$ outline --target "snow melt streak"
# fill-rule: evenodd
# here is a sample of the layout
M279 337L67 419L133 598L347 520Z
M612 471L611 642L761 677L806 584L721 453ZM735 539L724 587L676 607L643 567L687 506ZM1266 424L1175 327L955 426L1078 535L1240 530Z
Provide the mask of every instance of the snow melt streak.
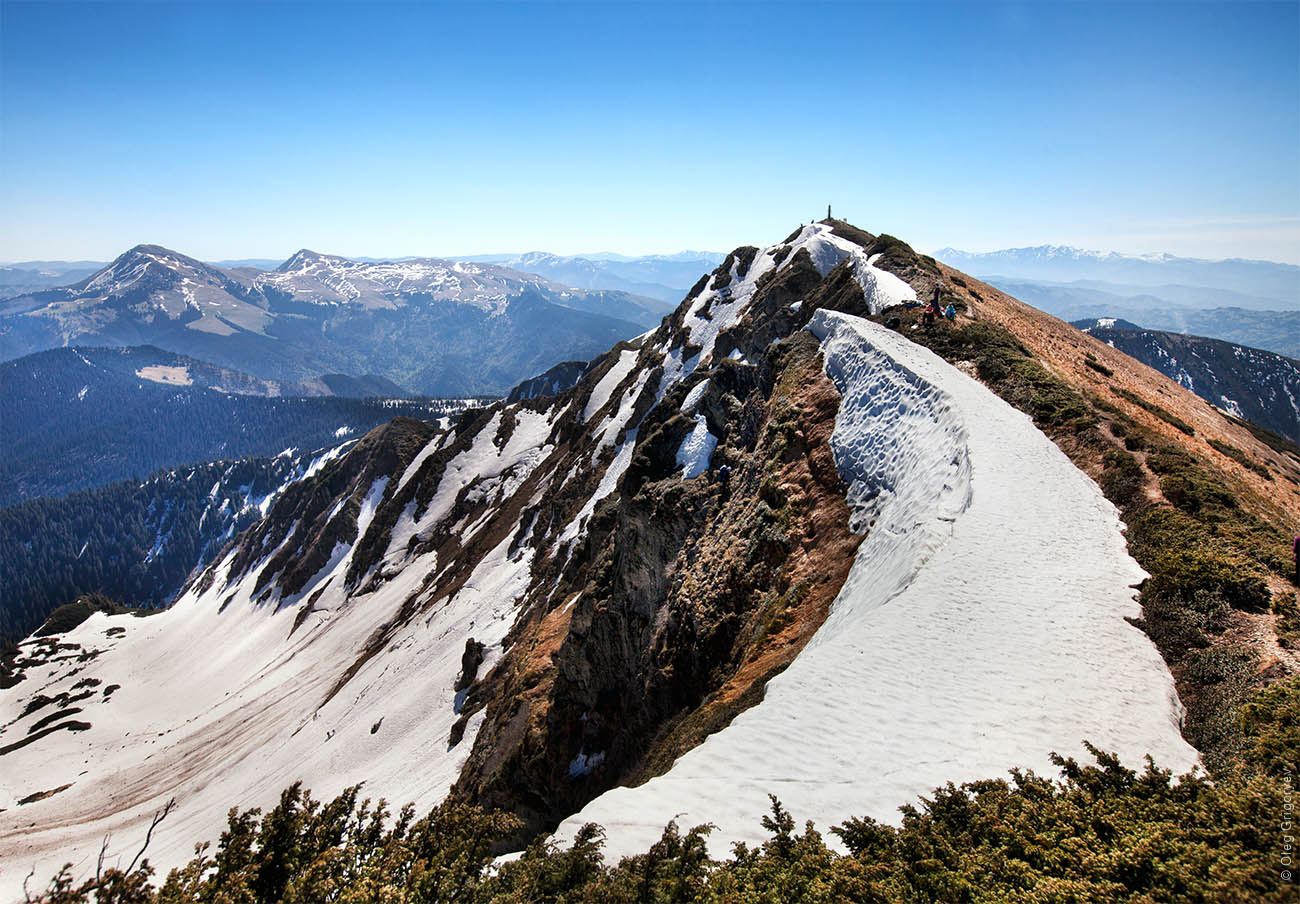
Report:
M1054 775L1049 753L1079 755L1085 739L1137 766L1148 752L1163 766L1186 771L1198 760L1178 731L1180 708L1170 675L1150 641L1123 618L1139 614L1130 586L1144 575L1127 553L1116 511L1093 484L1022 414L928 351L860 318L820 311L810 328L822 339L829 374L845 396L832 442L840 469L850 483L856 521L876 519L826 623L791 667L767 685L764 701L678 760L668 773L637 788L609 791L561 826L562 837L591 820L608 828L608 855L645 850L671 818L684 827L713 821L712 850L721 855L732 840L761 841L760 817L775 793L798 819L813 818L824 828L855 815L897 822L897 808L945 783L995 777L1018 765Z

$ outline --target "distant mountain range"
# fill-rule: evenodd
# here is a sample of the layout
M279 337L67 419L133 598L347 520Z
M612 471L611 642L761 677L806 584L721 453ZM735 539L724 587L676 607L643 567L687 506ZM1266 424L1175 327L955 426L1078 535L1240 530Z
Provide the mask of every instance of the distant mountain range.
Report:
M1237 306L1270 310L1300 310L1300 266L1265 261L1232 259L1214 261L1159 254L1132 256L1109 252L1088 251L1066 246L1043 245L981 253L971 253L945 247L933 253L935 257L947 264L999 285L996 277L1058 282L1092 280L1132 286L1165 288L1158 297L1169 298L1172 286L1211 288L1232 294L1219 300L1215 306Z
M725 256L715 252L686 250L677 253L634 256L605 252L565 256L544 252L482 254L456 258L465 262L492 263L529 273L575 288L622 290L676 304L700 276L714 268ZM29 261L0 266L0 299L46 288L68 286L95 273L110 264L104 261ZM279 258L241 258L205 262L214 267L227 270L275 270L283 264ZM385 259L354 257L349 260L370 263L412 259Z
M1136 256L1082 250L1065 246L1048 245L974 254L947 248L934 252L937 258L987 280L1002 290L1050 314L1071 322L1096 318L1119 318L1142 324L1149 329L1165 329L1218 339L1300 358L1300 267L1272 262L1237 260L1208 261L1163 254Z
M13 266L0 266L0 299L70 284L82 280L103 267L103 263L87 262L30 262Z
M154 345L272 380L302 382L330 372L378 374L419 394L453 396L503 392L561 360L583 359L655 325L670 306L664 302L619 291L571 289L540 277L491 264L422 259L387 262L358 261L302 250L272 271L216 267L159 246L139 245L73 286L31 292L0 301L0 359L68 345Z
M1215 339L1143 328L1131 322L1110 318L1077 321L1073 324L1096 338L1163 373L1197 395L1236 417L1250 421L1293 441L1300 442L1300 361L1265 351Z
M1096 318L1115 318L1140 323L1147 327L1215 338L1292 357L1300 357L1300 311L1277 310L1273 311L1254 310L1241 307L1199 307L1184 306L1153 294L1123 295L1091 287L1106 283L1059 284L1000 278L996 283L1002 290L1056 317L1071 322Z
M536 274L566 285L587 289L603 288L623 290L677 304L700 277L709 272L723 259L723 255L710 252L683 251L677 254L631 257L608 253L579 256L562 256L544 252L532 252L520 255L491 255L473 256L470 260L494 263L517 270Z

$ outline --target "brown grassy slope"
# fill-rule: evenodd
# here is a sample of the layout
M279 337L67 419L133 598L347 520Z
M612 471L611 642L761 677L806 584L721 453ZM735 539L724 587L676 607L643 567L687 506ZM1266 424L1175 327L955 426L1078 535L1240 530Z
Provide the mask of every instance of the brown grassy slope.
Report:
M965 291L955 284L952 289L970 305L969 312L978 318L987 318L1015 334L1042 363L1071 384L1104 399L1167 440L1208 461L1248 489L1242 501L1262 515L1284 518L1293 525L1300 524L1300 460L1270 448L1245 428L1226 418L1220 411L1159 372L1066 323L1020 301L983 282L940 264L941 269L950 282L954 276L966 283ZM1192 426L1196 433L1190 437L1159 417L1109 390L1113 386L1125 389L1165 409ZM1276 476L1271 482L1210 445L1211 439L1239 448ZM1086 364L1088 354L1114 374L1110 378Z
M1154 576L1142 586L1143 626L1170 666L1187 711L1182 730L1213 772L1229 767L1246 749L1238 709L1263 688L1300 672L1300 614L1293 577L1290 540L1300 529L1300 453L1275 437L1255 434L1161 374L1072 327L956 270L943 270L963 312L954 324L942 322L928 333L919 327L915 310L891 309L902 331L945 356L1033 415L1041 428L1122 509L1131 554ZM983 362L980 342L999 341L989 330L1001 330L1024 348L998 352L1005 363L1025 351L1032 357L1009 380ZM1026 391L1023 376L1037 367L1042 376ZM1039 408L1041 398L1052 400L1046 409Z

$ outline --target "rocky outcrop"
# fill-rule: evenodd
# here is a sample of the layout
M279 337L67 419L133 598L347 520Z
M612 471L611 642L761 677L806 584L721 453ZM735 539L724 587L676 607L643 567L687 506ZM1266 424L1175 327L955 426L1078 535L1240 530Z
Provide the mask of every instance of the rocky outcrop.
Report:
M804 334L775 345L760 367L724 361L703 376L710 384L695 406L722 433L712 463L733 468L729 487L705 478L682 480L672 457L686 430L678 408L689 389L683 383L646 419L619 498L597 510L584 549L563 579L578 592L575 600L559 594L509 641L520 654L506 658L471 700L487 700L488 716L456 791L471 800L523 810L532 831L548 827L611 784L637 782L667 769L673 759L761 698L763 683L790 663L824 619L862 537L849 533L844 491L829 446L839 395L823 374L814 339Z

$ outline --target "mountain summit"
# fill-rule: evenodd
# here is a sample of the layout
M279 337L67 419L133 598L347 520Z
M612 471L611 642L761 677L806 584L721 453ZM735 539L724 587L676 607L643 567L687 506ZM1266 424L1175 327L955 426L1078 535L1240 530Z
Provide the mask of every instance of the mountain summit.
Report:
M165 868L186 860L196 839L216 837L229 806L267 806L298 779L325 797L364 780L367 794L428 807L446 798L508 809L522 819L515 842L598 819L614 854L643 850L669 819L717 825L710 846L756 840L770 793L823 826L857 815L886 820L936 786L1028 769L1050 774L1053 751L1076 755L1087 741L1134 764L1147 754L1181 772L1220 752L1209 681L1183 658L1245 637L1273 643L1268 584L1284 582L1277 548L1300 514L1300 457L1266 443L1168 380L1105 345L883 235L833 220L803 226L773 246L736 248L658 327L492 406L463 413L449 428L398 419L282 491L266 514L191 581L168 612L143 621L97 614L53 641L23 644L23 680L0 695L6 743L0 805L22 816L0 824L3 857L48 873L67 858L93 858L105 835L134 839L169 797L178 804L149 858ZM1216 574L1217 621L1191 624L1182 615L1204 573ZM1253 520L1248 548L1221 529L1227 500ZM924 323L917 301L937 298L957 312L954 322ZM1182 558L1152 553L1172 524L1189 543ZM1253 647L1233 648L1256 686L1270 680ZM1150 572L1140 608L1133 587Z

